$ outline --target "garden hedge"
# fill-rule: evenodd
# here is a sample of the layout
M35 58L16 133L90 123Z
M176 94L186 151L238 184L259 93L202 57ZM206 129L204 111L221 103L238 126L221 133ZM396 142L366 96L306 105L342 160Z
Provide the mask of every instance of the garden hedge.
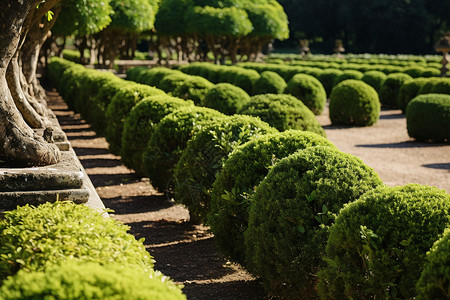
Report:
M382 84L383 84L386 78L387 77L385 73L378 71L367 71L369 72L365 72L361 80L366 83L373 87L377 92L378 93L380 92Z
M311 299L316 297L317 272L324 264L323 257L329 228L334 222L334 218L345 203L356 200L364 193L383 184L375 172L358 158L329 147L315 146L295 153L279 161L258 186L252 197L248 228L244 234L249 268L261 278L267 291L282 298L297 299Z
M159 87L161 83L162 79L169 75L178 74L182 74L180 71L167 68L163 67L155 67L148 69L148 68L141 71L139 75L137 77L135 81L139 83L146 84L152 86Z
M408 81L407 81L401 86L398 97L397 107L402 110L403 114L404 113L406 112L406 108L409 102L419 94L422 87L431 79L427 78L415 78L415 79Z
M362 81L349 79L342 82L333 88L330 98L329 111L331 123L338 125L345 125L368 126L375 124L378 121L380 112L380 104L377 92L369 85Z
M149 96L143 99L134 106L127 117L124 123L122 137L120 154L123 162L128 168L135 170L138 175L142 176L146 175L142 163L143 155L149 140L150 140L155 127L163 117L184 106L192 106L192 102L166 95Z
M338 69L326 69L319 75L317 79L321 82L328 96L331 94L331 91L334 86L334 83L337 77L344 73L342 71Z
M412 79L412 77L406 74L402 73L392 73L387 76L380 90L379 96L382 106L388 108L397 108L398 98L399 92L402 85L408 81Z
M238 87L228 83L219 83L210 89L205 96L201 104L203 106L209 107L228 115L232 115L236 113L242 106L250 100L250 96L242 89Z
M162 78L157 87L166 92L167 93L173 93L174 90L189 80L191 76L183 73L173 73L175 74L170 74Z
M320 115L325 105L326 99L326 93L321 83L315 78L309 75L301 74L297 74L292 77L287 84L285 92L294 96L299 99L316 115Z
M419 141L444 142L450 142L450 95L436 94L425 94L418 96L409 102L406 111L407 130L410 137L414 138Z
M186 147L187 142L193 135L195 130L198 130L203 123L225 116L217 111L212 109L192 106L187 106L174 111L161 120L154 129L143 153L143 162L144 172L150 179L153 187L157 188L161 192L167 191L172 189L172 182L173 170L180 157L182 152Z
M344 70L342 74L336 77L334 82L333 85L335 86L339 84L341 82L345 80L353 79L354 80L361 80L364 75L362 72L354 70Z
M191 221L196 222L205 221L209 208L211 188L217 173L221 168L223 162L235 148L251 139L263 134L276 132L276 130L260 119L249 116L234 115L234 116L217 119L214 122L203 127L192 137L183 153L174 170L174 184L175 200L180 203L184 204L190 211Z
M356 201L347 205L340 212L331 228L326 248L326 258L327 266L319 274L319 293L322 299L338 299L345 298L350 295L355 299L385 299L389 298L402 299L410 299L416 296L415 287L425 264L427 252L450 224L450 195L444 191L433 187L410 184L405 186L393 187L382 187L366 194Z
M172 91L172 95L184 99L188 99L193 100L196 105L200 105L200 103L204 100L205 96L211 88L215 85L204 78L197 76L188 76L187 80L183 81L181 85L179 85Z
M304 105L301 101L291 95L271 94L264 94L251 97L249 102L246 103L237 113L258 117L280 131L284 131L290 129L295 129L309 131L325 136L325 132L309 108Z
M215 237L215 241L222 252L233 260L245 265L245 256L244 233L248 225L248 214L251 203L251 197L259 183L279 160L299 150L318 145L335 147L330 141L316 134L308 132L295 130L289 130L281 133L268 134L254 139L238 147L225 162L223 168L214 182L211 195L211 207L208 217L208 222Z
M287 85L285 81L281 76L274 72L266 71L261 73L259 78L254 84L253 91L253 95L264 94L282 94L284 91Z

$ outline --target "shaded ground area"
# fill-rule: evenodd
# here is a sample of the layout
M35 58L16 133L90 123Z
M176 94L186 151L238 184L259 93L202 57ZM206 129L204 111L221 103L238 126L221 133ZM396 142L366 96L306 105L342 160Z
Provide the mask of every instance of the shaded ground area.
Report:
M186 221L189 217L186 209L179 205L175 205L171 200L155 190L147 179L138 178L133 172L122 165L120 158L109 153L106 139L97 136L80 116L69 110L63 100L54 93L49 93L50 99L49 106L54 112L97 191L105 206L114 210L113 217L131 227L130 232L138 238L145 238L145 245L156 261L156 268L177 282L185 286L183 290L189 299L266 299L263 290L259 282L238 265L229 262L215 250L213 243L213 237L205 226L192 224Z

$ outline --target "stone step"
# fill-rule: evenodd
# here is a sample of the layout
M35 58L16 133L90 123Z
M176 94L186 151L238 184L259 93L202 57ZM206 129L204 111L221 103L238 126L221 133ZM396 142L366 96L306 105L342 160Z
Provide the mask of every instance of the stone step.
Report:
M12 210L17 208L17 206L22 206L27 204L35 206L42 204L46 202L67 201L71 201L77 204L82 204L87 202L89 198L89 191L86 189L65 189L67 190L35 191L4 192L0 193L0 211L5 211Z

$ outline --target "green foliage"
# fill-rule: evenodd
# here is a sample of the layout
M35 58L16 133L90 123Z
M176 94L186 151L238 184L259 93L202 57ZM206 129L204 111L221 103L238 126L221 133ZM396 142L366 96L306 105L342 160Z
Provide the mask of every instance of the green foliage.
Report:
M155 23L155 28L159 34L172 36L183 35L186 31L186 23L185 16L187 11L192 8L193 4L193 0L165 0L161 2L158 13L157 12Z
M320 115L325 105L326 99L326 93L321 83L315 78L309 75L301 74L295 74L289 81L286 88L285 92L294 96L299 99L316 115Z
M111 20L110 28L118 29L124 32L140 32L152 29L155 21L155 15L158 9L153 1L145 0L111 0L111 5L114 11L111 17L112 21Z
M75 65L74 63L64 59L57 57L52 57L49 62L48 67L48 75L50 79L52 85L58 89L59 90L62 86L61 81L64 70L70 67Z
M281 76L274 72L269 71L261 72L259 79L255 83L253 87L253 95L262 94L282 94L284 91L287 85L285 81Z
M147 145L154 131L155 126L167 115L184 106L192 106L191 102L165 95L158 95L144 98L134 106L126 118L123 127L122 140L120 153L123 163L129 168L135 170L138 175L146 175L142 163L143 155Z
M203 123L217 119L224 116L224 115L215 110L200 107L190 106L188 107L183 107L173 112L162 119L155 128L148 143L143 155L144 172L151 180L152 186L163 192L172 189L172 182L173 170L187 144L188 140L192 137L194 131L199 129Z
M232 115L236 113L242 108L242 106L250 100L250 96L242 89L238 87L228 83L221 83L216 85L208 91L204 99L201 104L207 107L212 108L221 112L228 115Z
M79 63L80 61L80 55L79 51L75 50L68 49L64 49L62 53L64 59L71 61L75 63Z
M288 20L282 6L275 1L260 1L261 3L247 1L243 1L244 8L252 25L253 29L249 35L254 36L263 37L271 39L275 38L281 40L287 39L289 36Z
M267 94L253 96L237 113L258 117L280 131L284 131L290 129L294 129L314 132L325 137L325 132L309 108L304 105L300 100L290 95Z
M260 77L259 73L253 70L240 69L242 70L237 70L233 80L232 84L241 88L247 92L249 94L251 94L254 88L254 86L257 81Z
M401 86L398 97L397 107L402 110L403 114L404 113L406 112L406 108L409 102L418 95L423 86L431 79L428 78L415 78L415 79L408 81L407 81Z
M135 81L139 83L146 84L150 86L153 86L160 87L161 82L166 76L174 74L178 74L182 73L177 70L175 70L163 67L154 67L154 68L143 70L140 73L137 77Z
M123 125L129 113L134 106L145 97L160 95L165 95L164 92L153 87L130 82L119 90L114 96L108 106L106 112L106 120L107 124L105 136L109 144L110 150L113 154L119 155L121 146L122 138Z
M137 80L142 73L150 69L146 68L148 67L144 67L140 66L141 67L136 67L130 68L126 70L126 80L133 81L140 83L144 83L142 82L138 82Z
M335 82L336 78L343 74L343 71L342 71L338 69L325 69L317 78L322 84L325 90L327 95L330 95Z
M345 80L352 79L357 80L361 80L364 75L363 73L355 70L344 70L342 74L336 77L334 82L334 86L338 85L341 82Z
M369 72L365 72L361 80L371 86L379 93L384 82L387 76L383 72L377 71L367 71Z
M333 88L330 98L329 111L330 115L330 119L333 124L338 124L362 126L369 126L374 124L378 121L380 112L380 104L378 96L374 88L360 80L354 80L350 79L342 82Z
M179 85L172 91L172 95L184 99L188 99L193 100L196 105L199 105L203 100L210 89L213 88L214 84L203 78L199 76L188 76L187 80L183 81L181 85Z
M23 270L19 271L17 275L6 280L0 291L0 300L36 300L41 299L54 300L76 300L83 299L87 300L102 299L124 299L137 300L152 299L166 300L187 299L172 282L164 282L162 276L153 272L146 272L114 263L102 265L93 262L85 263L78 263L71 261L58 265L52 265L42 271L27 272Z
M412 79L412 77L406 74L402 73L392 73L387 76L380 90L379 95L380 101L383 107L392 108L397 108L398 98L399 92L402 85L408 81Z
M450 297L449 293L450 289L450 228L447 228L444 232L443 237L434 243L431 249L427 254L426 262L420 278L416 286L417 294L418 292L417 299L421 300L446 299Z
M173 93L178 87L182 85L189 80L190 76L185 74L176 72L176 73L165 76L160 80L158 87L159 88L167 93Z
M431 91L432 93L439 94L445 94L450 95L450 78L442 78L439 82L434 85Z
M408 105L406 109L406 114L407 128L409 136L419 141L444 142L450 142L450 95L436 94L426 94L424 95L420 95L413 99Z
M331 227L326 248L326 261L328 265L319 274L319 293L322 299L341 299L350 296L355 299L410 299L417 295L414 288L424 267L427 252L436 240L440 238L445 228L450 225L449 211L450 207L450 195L444 191L433 187L410 184L405 186L395 187L383 187L367 193L358 200L345 206L340 212L336 219L335 224Z
M443 80L440 78L430 78L421 88L419 92L419 96L421 94L427 94L432 93L433 90L435 86L441 82Z
M44 203L36 208L27 205L5 213L0 222L0 279L4 279L8 276L16 274L18 270L23 269L29 271L41 270L52 264L58 263L71 259L81 262L95 262L103 264L114 262L136 266L143 269L153 268L153 259L146 250L141 240L137 241L132 235L127 233L129 227L121 224L111 218L106 218L101 214L83 205L77 205L70 202Z
M216 173L221 170L222 164L228 156L235 148L251 139L263 134L277 132L266 123L254 117L236 115L234 116L217 119L212 123L202 127L198 132L193 135L176 166L174 172L174 182L175 200L180 203L184 204L190 211L191 220L195 222L204 221L209 210L210 196L211 188L216 176Z
M76 96L81 87L80 83L86 72L86 69L82 66L78 64L74 64L64 69L61 77L58 91L65 100L71 109L75 109Z
M406 67L403 71L403 73L407 74L413 78L416 78L424 76L422 75L425 70L425 68L420 66L409 66L411 67Z
M252 140L238 147L225 162L222 170L217 177L213 185L211 196L211 209L208 215L208 222L215 236L215 241L222 252L241 264L245 264L245 256L244 233L248 225L248 217L253 193L255 188L279 160L299 150L318 145L334 147L328 140L313 133L293 130L285 131L286 132L264 135Z
M376 173L358 158L329 147L317 146L305 149L280 160L260 183L252 197L248 228L244 235L249 268L261 278L267 291L282 298L297 299L311 299L316 297L317 271L325 264L322 260L330 226L334 223L334 218L344 204L357 199L365 192L380 186L382 182Z

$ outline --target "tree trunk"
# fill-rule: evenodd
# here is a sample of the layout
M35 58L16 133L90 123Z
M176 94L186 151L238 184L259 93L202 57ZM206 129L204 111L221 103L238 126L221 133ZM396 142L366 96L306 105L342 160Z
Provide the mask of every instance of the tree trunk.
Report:
M1 14L0 23L0 159L10 164L21 165L46 165L58 162L60 154L58 149L55 145L49 144L41 138L36 136L33 131L25 122L15 105L6 78L7 70L14 71L18 67L18 63L9 68L10 63L14 57L17 58L17 53L23 30L25 19L32 9L36 9L36 6L42 1L31 0L15 1L9 0L0 2L0 10ZM19 76L14 76L18 79Z

